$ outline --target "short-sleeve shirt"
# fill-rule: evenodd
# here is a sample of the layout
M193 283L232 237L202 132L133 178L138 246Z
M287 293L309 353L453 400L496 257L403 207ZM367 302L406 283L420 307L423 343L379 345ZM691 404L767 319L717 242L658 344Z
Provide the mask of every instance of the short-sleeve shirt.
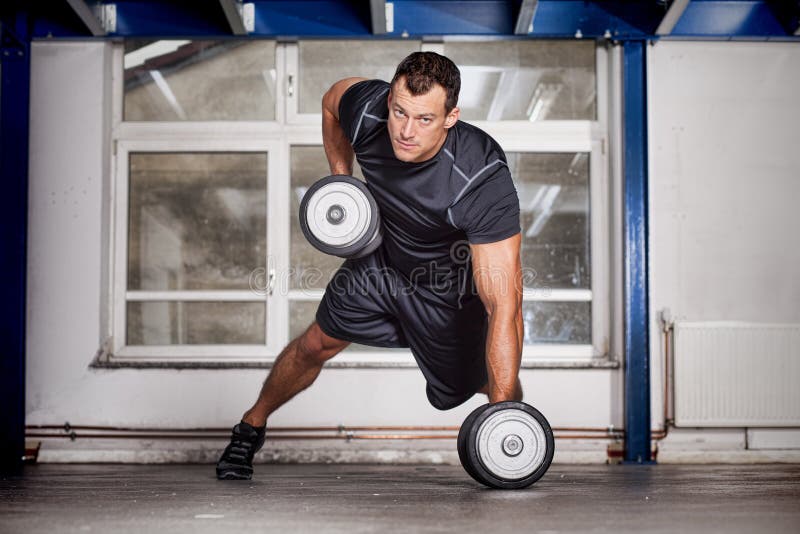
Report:
M384 229L383 248L393 267L413 282L418 290L432 289L442 303L455 305L465 290L463 275L466 271L471 278L467 244L482 244L504 240L520 232L519 202L504 152L497 142L479 128L460 121L448 130L446 140L437 154L427 161L414 163L400 161L395 157L387 128L389 83L379 80L357 82L344 93L339 105L339 121L352 146L367 183L379 207ZM441 292L443 287L452 287L452 292Z

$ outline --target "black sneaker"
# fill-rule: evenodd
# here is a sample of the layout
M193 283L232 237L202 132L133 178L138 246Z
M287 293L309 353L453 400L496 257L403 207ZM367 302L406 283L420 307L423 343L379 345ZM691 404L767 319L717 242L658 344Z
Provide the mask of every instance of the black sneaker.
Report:
M256 428L242 421L233 427L231 441L222 454L216 466L217 478L221 480L250 480L253 473L252 461L254 456L264 443L265 439L265 427Z

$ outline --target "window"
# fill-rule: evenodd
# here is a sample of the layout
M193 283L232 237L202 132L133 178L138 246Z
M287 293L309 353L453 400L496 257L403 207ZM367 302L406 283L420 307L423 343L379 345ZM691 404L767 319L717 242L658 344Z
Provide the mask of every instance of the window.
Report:
M459 102L463 119L468 121L527 120L531 121L554 120L594 120L596 115L595 66L595 43L590 41L492 41L479 43L461 42L445 42L441 52L457 64L462 74L462 92Z
M134 41L125 42L124 67L124 121L275 120L275 95L277 76L275 61L275 43L271 41Z
M228 300L237 292L248 292L250 272L265 268L267 196L266 186L267 153L154 153L130 152L127 257L127 344L132 345L234 344L265 344L266 307L264 302L234 302L221 300L212 292L229 291ZM179 300L195 296L208 299L204 301Z
M606 53L589 42L497 41L302 41L294 43L255 41L129 41L115 49L115 68L124 74L114 87L114 156L111 311L112 358L121 361L213 360L234 362L270 360L311 322L326 285L343 260L317 252L305 241L298 223L299 202L308 186L329 172L321 142L320 98L329 85L344 76L390 79L398 62L413 50L434 50L449 56L462 68L461 118L484 129L503 146L520 196L524 282L524 362L569 358L583 360L605 356L608 349L608 198L605 126L601 120L606 102L600 79ZM407 349L380 349L353 344L337 361L344 364L415 365Z

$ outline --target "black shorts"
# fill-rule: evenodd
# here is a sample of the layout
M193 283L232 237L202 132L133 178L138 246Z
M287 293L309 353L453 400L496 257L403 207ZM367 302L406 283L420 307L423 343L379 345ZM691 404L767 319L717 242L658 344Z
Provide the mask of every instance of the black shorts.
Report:
M427 382L426 393L431 404L437 409L446 410L461 405L488 382L485 359L487 316L483 303L474 295L461 301L460 307L445 305L436 302L422 291L409 288L402 275L387 265L382 246L375 253L363 258L346 260L329 283L316 314L316 320L323 332L334 338L377 347L406 347L410 349Z

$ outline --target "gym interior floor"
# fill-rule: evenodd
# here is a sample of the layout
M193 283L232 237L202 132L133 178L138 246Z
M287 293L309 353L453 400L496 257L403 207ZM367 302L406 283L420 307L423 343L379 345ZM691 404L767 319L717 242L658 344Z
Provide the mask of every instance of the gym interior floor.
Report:
M294 532L564 532L800 532L800 465L704 465L602 466L554 465L542 479L528 489L512 491L492 490L477 485L457 466L321 465L258 465L253 481L216 481L212 465L41 465L27 467L24 477L0 479L0 533L71 532Z

